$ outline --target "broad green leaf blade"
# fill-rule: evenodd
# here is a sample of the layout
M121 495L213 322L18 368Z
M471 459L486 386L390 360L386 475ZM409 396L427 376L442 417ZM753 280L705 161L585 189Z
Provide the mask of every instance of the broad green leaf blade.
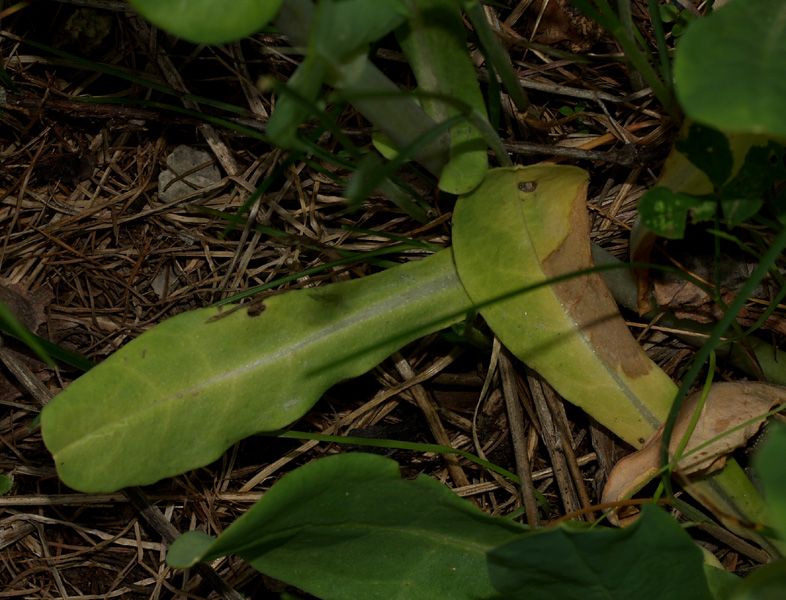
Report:
M625 325L611 296L597 274L574 277L547 286L544 282L592 267L588 217L585 206L587 174L579 168L553 165L491 170L481 186L458 200L454 213L454 255L461 280L474 303L499 338L515 355L541 373L564 398L580 407L634 447L640 447L665 418L678 389L668 376L647 358ZM757 522L763 518L763 501L737 463L729 459L725 468L694 484L688 491L712 503L708 508ZM726 520L724 524L739 535L763 541L757 535Z
M248 511L206 549L206 535L191 531L175 541L166 559L169 565L183 568L229 554L237 554L261 572L298 587L325 600L490 600L499 597L491 586L486 569L486 553L528 531L509 519L489 516L441 484L423 475L414 480L402 480L396 462L372 454L350 453L319 459L285 475Z
M195 44L222 44L241 39L262 29L276 16L283 0L232 0L231 4L223 0L129 0L139 13L158 27Z
M180 536L172 545L167 553L166 561L171 566L178 568L188 568L205 559L203 559L212 549L217 539L201 531L189 531Z
M781 0L734 0L705 18L693 22L677 46L674 69L677 95L686 114L696 120L728 132L747 132L786 136L786 113L783 102L786 92L786 16L786 4Z
M665 511L653 505L645 505L641 517L633 524L623 529L605 530L572 530L562 526L522 538L507 545L496 549L489 554L489 567L492 583L507 599L536 600L629 600L634 599L663 600L675 598L689 598L693 600L712 600L704 572L702 553L689 536Z
M200 309L179 315L148 331L70 385L41 412L43 439L54 457L60 478L68 485L84 492L112 491L127 486L148 484L209 463L235 442L254 433L280 429L304 415L331 384L363 374L406 343L460 320L472 308L455 271L450 249L420 261L411 262L362 279L290 292L266 299L262 313L253 305L222 316L221 308Z
M711 595L714 600L731 600L742 582L741 578L721 568L704 564L704 572Z
M460 100L476 110L485 120L486 116L485 103L478 84L476 72L468 52L459 3L455 0L406 0L411 15L406 24L397 31L397 38L409 61L421 89L428 92L437 93ZM451 141L450 160L440 175L439 187L447 193L458 194L469 192L481 182L488 168L487 145L481 133L467 120L451 128ZM437 99L423 98L423 105L427 113L439 122L462 113L457 107L448 105Z
M564 398L577 405L629 443L639 448L666 416L677 389L669 377L648 359L626 326L610 294L597 273L575 277L547 286L544 282L593 266L589 241L589 221L585 205L588 173L575 167L540 165L490 171L481 187L459 199L454 212L454 254L461 281L491 328L514 354L544 376Z
M786 471L782 462L786 456L786 428L772 424L769 428L768 434L761 448L754 457L753 463L755 471L763 489L768 505L772 522L782 539L786 540Z

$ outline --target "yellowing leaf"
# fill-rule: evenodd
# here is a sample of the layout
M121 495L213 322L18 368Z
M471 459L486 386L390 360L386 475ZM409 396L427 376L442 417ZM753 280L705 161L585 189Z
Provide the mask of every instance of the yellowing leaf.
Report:
M585 170L552 164L491 170L481 186L459 199L454 212L454 255L461 282L491 328L514 354L540 373L564 398L577 405L633 446L640 448L665 419L678 388L665 373L650 361L627 329L611 296L597 274L583 275L547 285L550 280L592 267L589 240L589 222L585 206L587 179ZM693 484L690 491L719 515L735 515L754 522L765 518L762 499L738 464L730 459L726 467ZM725 519L724 523L739 535L767 544L761 537Z
M538 165L491 170L480 187L459 199L454 212L454 254L461 281L491 328L515 355L543 375L561 395L587 412L627 442L639 448L666 417L677 388L665 373L652 363L628 330L608 289L596 273L586 274L543 286L546 281L592 267L589 233L589 218L585 207L588 173L572 166Z

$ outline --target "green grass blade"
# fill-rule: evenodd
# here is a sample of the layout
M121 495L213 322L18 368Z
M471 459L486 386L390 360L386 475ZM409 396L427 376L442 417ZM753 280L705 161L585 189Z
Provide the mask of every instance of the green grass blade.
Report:
M53 368L56 366L54 361L45 348L39 341L39 338L27 329L6 306L3 302L0 302L0 328L9 333L21 341L31 349L44 363Z

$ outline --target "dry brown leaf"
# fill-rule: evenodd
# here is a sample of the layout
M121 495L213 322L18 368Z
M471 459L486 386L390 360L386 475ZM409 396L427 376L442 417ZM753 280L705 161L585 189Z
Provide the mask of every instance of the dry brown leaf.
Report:
M548 0L547 5L543 8L544 0L540 0L533 3L529 8L531 15L538 15L542 14L536 34L535 41L542 44L552 44L562 41L567 42L570 51L576 53L587 52L600 38L604 30L594 21L586 16L568 0Z
M728 306L735 300L737 294L747 282L758 263L733 244L721 240L719 260L715 255L715 237L707 232L693 227L683 240L667 240L662 243L664 250L672 262L688 273L712 287L720 277L719 292L723 305ZM657 272L650 274L652 294L658 308L670 310L677 318L707 323L717 322L723 317L724 311L705 291L681 275L667 271ZM754 299L737 316L737 321L745 326L756 321L779 288L768 275L752 292L750 298ZM762 328L786 334L786 323L780 315L773 314L762 324ZM641 256L651 262L650 258Z
M694 431L683 453L687 454L697 447L767 412L777 405L786 403L786 387L761 382L725 382L712 385ZM612 471L603 493L602 502L618 502L627 496L639 485L655 474L660 467L663 430L662 425L647 441L641 449L619 461ZM724 467L728 453L745 445L748 439L757 433L765 420L761 419L727 435L679 461L678 468L682 475L707 474ZM699 402L701 391L688 395L681 409L670 442L670 457L674 453L686 431ZM610 520L619 523L617 515Z
M21 285L8 283L4 280L0 280L0 300L30 332L37 333L40 327L46 320L45 307L53 300L52 290L47 286L40 287L31 293Z

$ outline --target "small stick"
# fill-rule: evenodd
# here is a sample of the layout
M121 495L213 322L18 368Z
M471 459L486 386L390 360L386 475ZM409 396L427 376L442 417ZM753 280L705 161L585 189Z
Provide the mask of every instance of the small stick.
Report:
M539 526L537 501L532 476L532 470L528 455L524 425L524 416L511 360L507 350L503 349L499 356L499 365L508 418L508 425L510 430L516 465L516 472L521 481L521 492L526 512L527 523L533 530ZM496 339L495 344L500 343Z

